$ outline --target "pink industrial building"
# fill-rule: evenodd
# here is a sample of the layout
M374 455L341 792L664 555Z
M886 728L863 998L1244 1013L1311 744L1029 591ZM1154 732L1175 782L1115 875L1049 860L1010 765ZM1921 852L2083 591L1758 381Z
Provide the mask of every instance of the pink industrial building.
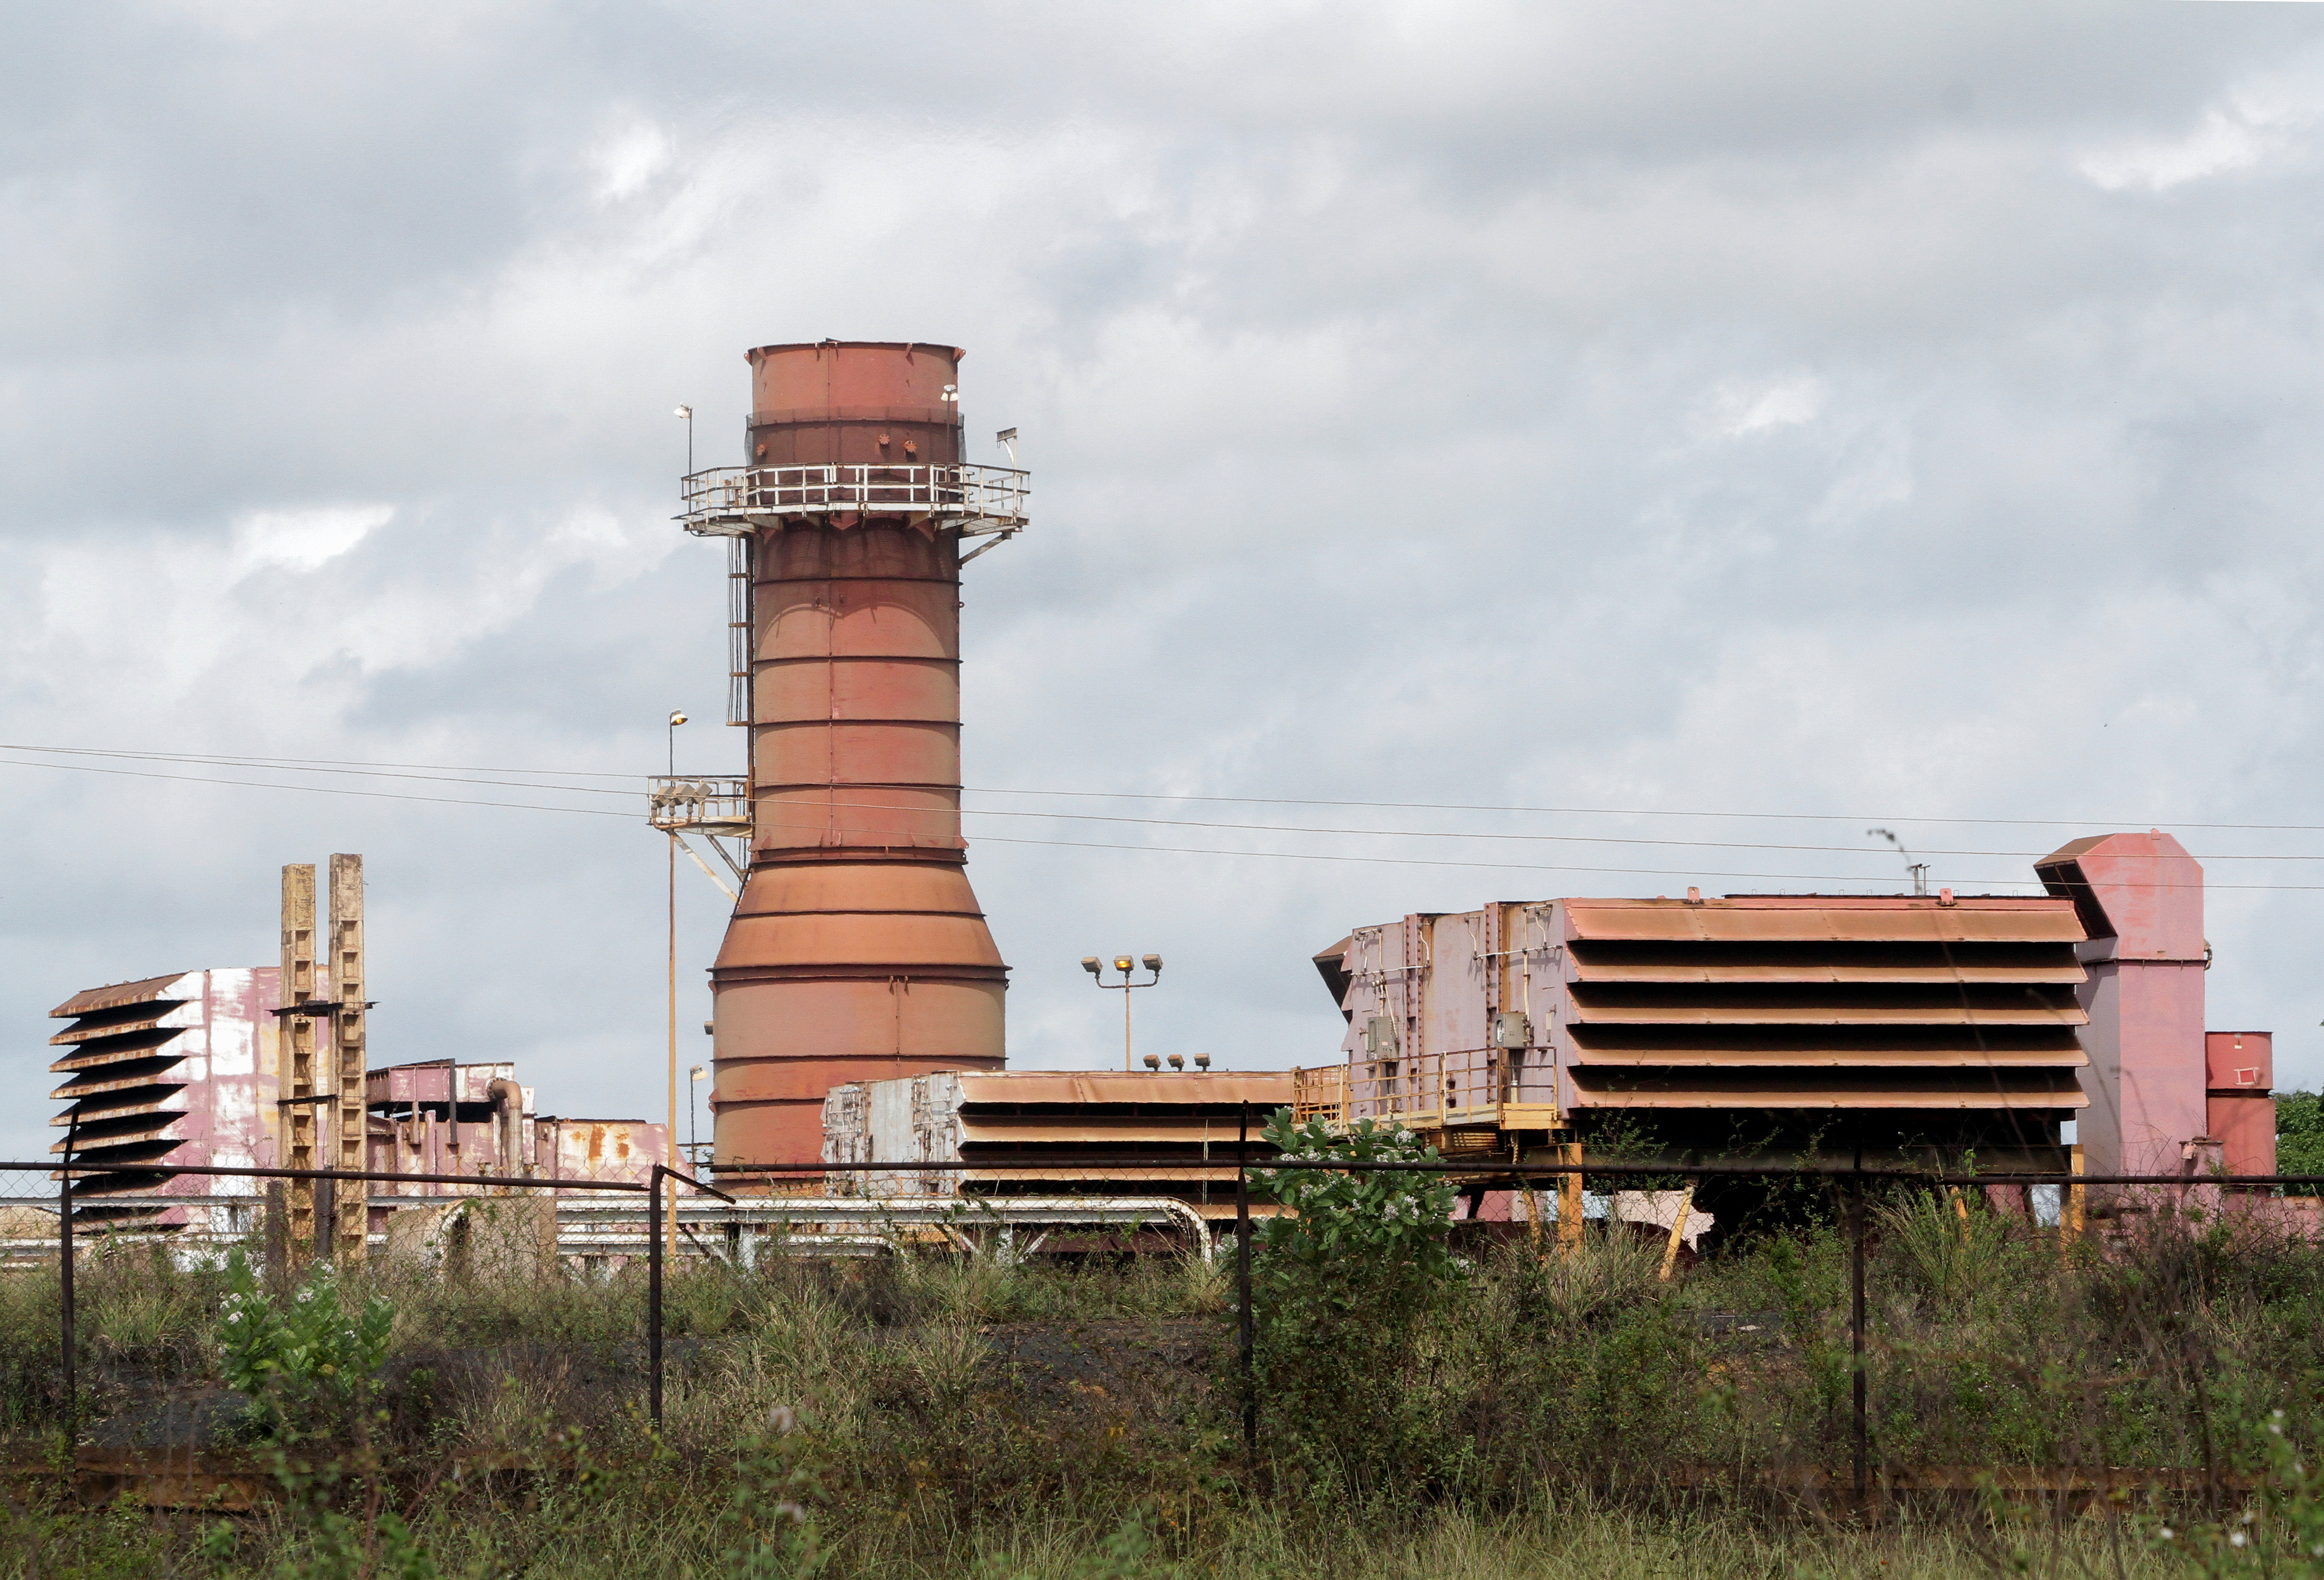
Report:
M60 1053L51 1069L69 1078L51 1094L69 1105L51 1121L62 1134L50 1150L61 1162L69 1144L76 1170L77 1217L96 1224L229 1237L257 1232L267 1184L260 1178L158 1173L161 1166L281 1167L282 1107L276 1072L282 1003L276 967L197 970L95 988L73 996L51 1013L73 1023L51 1039ZM372 1232L382 1234L395 1206L488 1190L496 1179L569 1179L579 1191L593 1182L643 1182L654 1164L673 1159L666 1126L641 1121L540 1117L511 1062L464 1064L444 1060L369 1070L366 1080L367 1168L382 1172L475 1176L475 1185L376 1182L370 1187Z
M2206 1032L2202 870L2172 837L2153 831L2078 839L2034 864L2045 896L1737 896L1512 902L1360 928L1314 958L1349 1024L1342 1063L1296 1072L1299 1107L1326 1118L1393 1120L1433 1134L1452 1156L1504 1154L1624 1125L1676 1153L1852 1156L1885 1165L1976 1160L1978 1168L2059 1171L2076 1144L2089 1173L2268 1173L2275 1162L2269 1033Z

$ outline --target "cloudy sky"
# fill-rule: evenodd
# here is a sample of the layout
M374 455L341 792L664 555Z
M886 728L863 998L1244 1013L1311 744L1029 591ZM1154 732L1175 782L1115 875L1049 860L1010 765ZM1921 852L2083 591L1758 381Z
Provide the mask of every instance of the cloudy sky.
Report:
M969 568L964 620L973 877L1011 966L1011 1061L1068 1067L1118 1058L1118 1006L1076 968L1086 952L1163 952L1165 985L1139 999L1148 1046L1257 1067L1330 1060L1341 1028L1306 958L1354 923L1544 895L1899 886L1886 825L1965 891L2024 885L2031 857L2083 831L2175 828L2210 873L2210 1024L2277 1030L2284 1085L2324 1079L2313 943L2324 923L2319 596L2324 462L2324 10L2294 5L851 5L318 6L284 2L10 8L0 32L0 1151L45 1144L48 1009L92 983L275 958L278 867L355 850L368 859L375 1059L515 1057L546 1112L654 1116L662 1103L664 850L618 794L201 767L156 757L262 757L618 791L660 765L664 712L684 706L683 767L726 769L721 552L669 525L691 403L703 464L739 461L747 345L832 335L959 343L973 459L1010 425L1035 474L1037 529ZM724 899L682 868L681 1024L698 1026ZM132 775L327 785L350 795Z

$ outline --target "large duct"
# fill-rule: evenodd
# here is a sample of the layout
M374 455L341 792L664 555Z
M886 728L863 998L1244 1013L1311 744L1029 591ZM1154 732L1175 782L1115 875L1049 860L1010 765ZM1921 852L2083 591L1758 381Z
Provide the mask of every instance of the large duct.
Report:
M747 464L724 494L749 528L752 852L747 878L713 971L715 1156L722 1168L818 1162L823 1099L835 1085L945 1071L1003 1067L1005 968L966 877L960 820L959 586L963 534L984 528L961 456L954 347L918 344L827 342L756 348Z

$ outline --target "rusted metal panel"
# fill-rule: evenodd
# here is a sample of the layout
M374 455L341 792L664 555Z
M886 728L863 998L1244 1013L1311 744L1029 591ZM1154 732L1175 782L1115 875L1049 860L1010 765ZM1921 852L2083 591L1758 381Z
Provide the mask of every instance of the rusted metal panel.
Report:
M961 1120L961 1141L967 1145L1020 1144L1126 1144L1148 1143L1196 1144L1221 1140L1218 1121L1200 1118L1086 1119L1065 1117L1049 1121L1017 1118L1001 1120L964 1114ZM1230 1134L1223 1138L1231 1144L1234 1137Z
M839 1175L837 1189L873 1196L924 1196L1010 1190L1013 1182L1071 1183L1077 1191L1105 1196L1148 1194L1166 1186L1200 1211L1215 1191L1231 1196L1239 1121L1247 1105L1253 1117L1250 1156L1259 1161L1273 1154L1259 1130L1268 1114L1293 1102L1292 1072L1118 1073L1107 1071L945 1072L833 1089L824 1106L824 1161L838 1164L894 1163L894 1171ZM1147 1159L1185 1159L1182 1168L1109 1170L1107 1162L1130 1151ZM964 1172L926 1166L964 1162L984 1165Z
M2087 1107L2088 1098L2071 1080L2071 1071L2011 1070L1965 1070L1950 1081L1926 1071L1853 1070L1843 1082L1820 1071L1676 1070L1654 1074L1584 1067L1572 1072L1593 1107L1614 1108L1691 1107L1771 1109L1981 1110L2057 1112Z
M1778 983L1974 984L2076 985L2087 979L2088 972L2070 958L2058 964L2012 966L1969 964L1895 965L1829 961L1771 964L1713 962L1597 962L1577 957L1572 978L1579 982L1703 983Z
M2043 898L2007 896L1961 896L1948 903L1937 896L1754 896L1743 899L1664 900L1570 899L1563 902L1571 939L1758 942L1783 940L1848 942L2079 942L2083 933L2070 905Z
M2095 836L2070 842L2035 864L2049 893L2075 907L2090 936L2077 951L2091 976L2078 993L2091 1019L2085 1039L2094 1060L2082 1077L2092 1103L2079 1134L2092 1172L2153 1172L2175 1171L2188 1144L2208 1133L2204 991L2208 951L2204 942L2202 868L2171 835L2151 831Z
M274 1095L272 1060L277 972L270 969L220 969L149 978L76 994L52 1013L77 1020L60 1041L67 1052L51 1068L72 1076L55 1094L71 1106L52 1121L60 1128L78 1118L77 1165L95 1171L75 1184L75 1199L92 1203L133 1190L142 1198L205 1197L209 1202L135 1214L141 1223L158 1227L196 1226L229 1234L249 1231L248 1209L216 1198L254 1196L257 1188L246 1180L217 1185L191 1175L159 1180L138 1165L165 1163L237 1167L264 1166L275 1162L268 1131ZM62 1154L61 1138L50 1150Z
M329 1167L353 1171L364 1170L367 1146L367 1017L363 865L360 855L338 852L329 857L329 987L336 1004L329 1024L331 1048L327 1089L335 1100L327 1107ZM335 1193L332 1223L317 1226L330 1235L332 1254L344 1265L362 1262L366 1253L370 1224L365 1190L353 1187Z
M1291 1101L1291 1077L1289 1071L1233 1071L1137 1073L1094 1071L1019 1071L1001 1073L964 1073L959 1076L961 1102L971 1105L1013 1104L1115 1104L1194 1103L1208 1105L1251 1104L1255 1111L1286 1106Z
M2273 1088L2272 1033L2264 1032L2210 1032L2206 1033L2206 1083L2211 1093L2268 1091Z
M1578 1023L1601 1024L1926 1025L2080 1025L2088 1024L2088 1015L2076 1005L1969 1006L1956 1004L1880 1005L1774 1005L1725 1004L1604 1005L1586 1004L1576 1006Z
M2273 1095L2257 1089L2209 1093L2206 1101L2208 1135L2220 1145L2220 1159L2226 1171L2231 1174L2272 1174L2277 1171L2277 1116Z
M1958 1047L1868 1047L1824 1049L1730 1047L1700 1045L1641 1048L1594 1048L1584 1045L1578 1048L1574 1067L1683 1067L1699 1066L1832 1068L1968 1068L2015 1067L2062 1070L2079 1069L2089 1061L2081 1050Z
M1494 905L1457 915L1420 914L1354 932L1324 954L1348 1024L1338 1116L1386 1118L1446 1135L1558 1127L1573 1110L1600 1107L1811 1107L2068 1110L2079 1098L2059 1096L2087 1060L2075 1038L2089 1013L2070 993L2086 980L2073 948L2084 934L2071 903L2050 896L1748 896L1705 900L1692 894L1685 900L1591 898Z
M186 1001L199 997L191 983L201 972L175 974L87 989L75 995L51 1011L51 1018L74 1018L88 1016L116 1007L161 1003L168 1000Z

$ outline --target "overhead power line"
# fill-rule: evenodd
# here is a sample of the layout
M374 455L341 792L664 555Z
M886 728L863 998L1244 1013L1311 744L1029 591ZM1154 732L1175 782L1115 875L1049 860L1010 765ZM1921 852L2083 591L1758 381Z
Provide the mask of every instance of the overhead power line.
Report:
M1857 883L1877 881L1861 875L1748 872L1470 860L1056 840L981 833L979 840L1031 846L1366 864L1787 882ZM1645 845L1655 847L1875 855L1857 847L1453 831L1376 830L964 808L964 815L1072 819L1150 827L1347 837L1453 839ZM89 764L0 758L0 764L182 783L629 819L635 813L600 807L578 807L165 773ZM381 765L355 768L327 759L230 758L222 755L139 753L115 749L42 748L0 743L0 751L280 769L345 771L425 778L424 768L443 772L530 773L537 770L505 768L462 770L447 765ZM1418 806L1430 804L1369 803L1204 796L1130 795L1117 798L1286 805ZM450 778L429 782L635 796L639 791L532 782ZM2294 892L2324 891L2324 886L2209 884L2214 888ZM1928 854L2034 859L2043 852L1941 850ZM2029 887L2030 877L1955 878L1954 883ZM2323 855L2207 856L2207 860L2319 860ZM1434 803L1436 810L1553 812L1558 809L1489 808ZM834 803L837 808L893 811L880 803ZM1110 793L1011 791L1004 794L1093 795ZM2034 820L1953 820L2038 826ZM1671 813L1663 815L1757 817L1778 814ZM2271 825L2180 824L2183 827L2258 828Z

